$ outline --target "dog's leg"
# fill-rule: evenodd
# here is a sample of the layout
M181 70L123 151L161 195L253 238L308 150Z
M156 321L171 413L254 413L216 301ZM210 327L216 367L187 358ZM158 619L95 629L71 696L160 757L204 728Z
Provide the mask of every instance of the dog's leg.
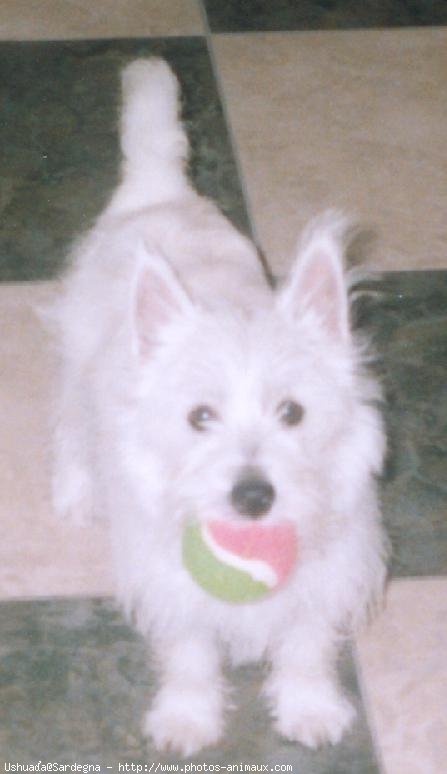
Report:
M316 627L301 627L293 631L284 632L284 640L272 655L272 672L265 686L265 692L271 707L276 729L281 735L292 741L297 741L311 748L327 743L337 744L354 719L356 711L339 688L336 675L336 637L329 631L320 629Z
M83 388L80 378L69 378L67 373L63 381L57 414L56 425L54 429L53 444L52 499L56 513L76 524L84 524L91 520L93 513L91 467L88 439L88 412L85 403L89 392Z
M224 686L220 672L219 655L216 645L208 638L186 634L171 644L163 643L156 651L161 668L161 686L144 720L143 733L152 737L157 749L174 751L186 757L195 753L204 747L216 744L223 733L224 719Z

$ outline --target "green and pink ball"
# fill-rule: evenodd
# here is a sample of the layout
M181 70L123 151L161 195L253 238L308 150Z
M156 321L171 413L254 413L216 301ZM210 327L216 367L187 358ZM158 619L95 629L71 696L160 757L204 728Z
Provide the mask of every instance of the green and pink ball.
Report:
M281 587L288 579L296 563L297 551L297 539L294 525L288 521L273 524L232 522L223 520L210 520L202 523L195 521L187 522L183 530L182 552L183 564L196 583L203 589L218 599L233 603L257 601Z

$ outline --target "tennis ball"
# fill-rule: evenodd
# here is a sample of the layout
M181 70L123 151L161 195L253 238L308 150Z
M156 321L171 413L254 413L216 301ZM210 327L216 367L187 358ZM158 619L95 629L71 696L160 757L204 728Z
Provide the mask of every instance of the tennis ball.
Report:
M265 524L256 523L244 524L220 520L210 520L203 523L192 521L186 523L183 531L182 552L183 564L197 584L213 596L229 602L250 602L261 598L281 586L289 575L296 561L297 547L297 540L294 526L289 522L282 522L278 524Z

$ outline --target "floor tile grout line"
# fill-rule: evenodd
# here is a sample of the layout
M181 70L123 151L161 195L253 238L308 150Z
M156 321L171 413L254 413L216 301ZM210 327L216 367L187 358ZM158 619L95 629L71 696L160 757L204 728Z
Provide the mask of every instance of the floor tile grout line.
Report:
M230 118L222 81L214 49L213 40L213 34L210 27L207 12L204 4L204 0L197 0L202 17L207 48L213 75L218 95L222 108L225 125L228 132L231 148L235 162L238 179L241 189L244 202L247 212L251 231L257 244L257 238L255 226L247 194L247 190L241 164L239 149L236 138Z
M248 218L252 238L260 254L260 260L266 273L268 280L272 280L271 270L267 260L264 255L258 233L244 173L241 158L239 147L231 119L229 110L225 96L225 92L214 48L213 40L214 36L209 24L208 17L204 4L204 0L197 0L200 12L201 12L205 38L213 74L219 99L222 107L224 121L228 134L230 144L236 168L239 183Z
M438 24L395 26L375 26L339 27L327 28L321 27L305 28L271 29L267 28L263 29L236 29L232 30L218 29L212 30L207 20L207 25L211 36L217 35L223 37L242 36L277 36L282 35L286 36L307 35L319 35L323 34L329 36L335 34L344 34L348 35L356 33L372 34L387 33L405 34L412 30L424 31L445 30L447 26L446 24ZM204 0L197 0L201 6Z
M361 703L365 716L366 725L370 734L372 747L378 768L379 774L387 774L388 770L385 764L382 745L380 743L381 736L377 727L372 708L372 706L366 684L366 680L359 653L357 640L354 637L351 648L353 661L357 678L358 687Z

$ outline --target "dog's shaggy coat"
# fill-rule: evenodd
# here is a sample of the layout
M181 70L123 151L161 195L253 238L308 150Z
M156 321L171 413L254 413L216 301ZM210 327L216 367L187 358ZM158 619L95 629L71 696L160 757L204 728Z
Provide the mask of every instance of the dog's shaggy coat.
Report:
M109 521L115 560L118 599L150 641L160 669L160 688L143 726L160 749L171 748L186 756L220 740L228 696L219 669L223 652L235 663L265 658L272 664L264 692L279 734L310 746L339 740L355 712L337 684L335 665L339 644L380 596L384 580L384 540L380 525L375 478L381 469L385 446L382 422L375 406L381 392L364 367L364 346L351 334L344 252L345 223L331 212L314 222L303 235L288 281L276 292L269 286L253 244L236 231L215 206L192 190L185 173L188 142L178 117L178 83L165 61L137 60L124 69L121 138L123 156L122 181L91 231L77 243L57 311L63 362L55 441L53 498L57 511L80 521L99 513ZM274 594L252 604L230 604L211 597L195 584L182 565L180 543L185 519L246 519L253 516L234 506L234 485L247 479L269 483L274 496L262 518L268 521L294 520L300 553L290 581Z

